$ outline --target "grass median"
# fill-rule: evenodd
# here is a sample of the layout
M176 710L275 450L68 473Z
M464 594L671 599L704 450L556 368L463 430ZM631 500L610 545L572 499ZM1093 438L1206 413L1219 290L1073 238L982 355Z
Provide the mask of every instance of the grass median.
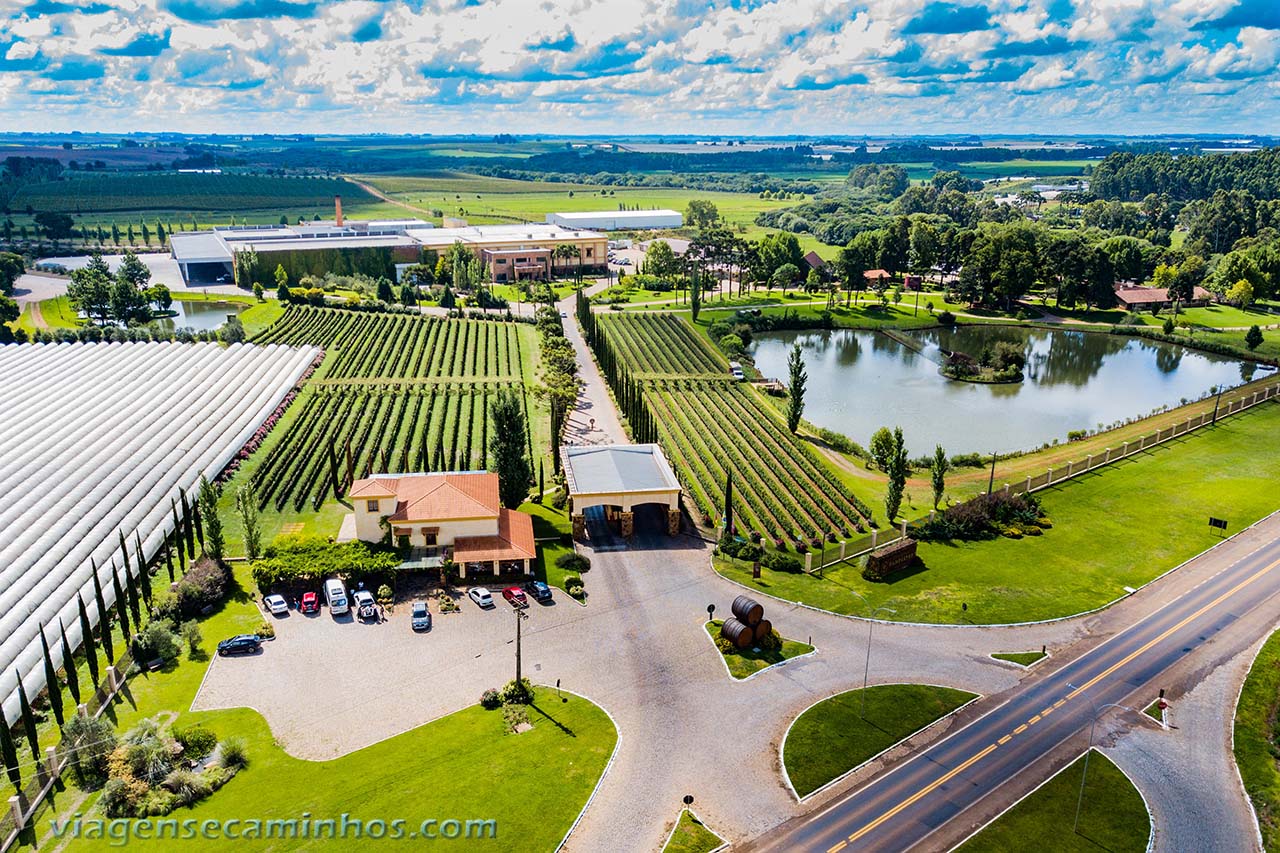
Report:
M679 819L672 833L663 849L663 853L709 853L725 844L723 840L686 809L681 812Z
M797 793L803 797L858 766L975 698L975 694L950 688L928 685L895 684L874 686L862 690L853 690L830 697L809 708L796 719L786 736L783 747L784 770Z
M1266 641L1256 659L1243 686L1235 713L1234 730L1234 754L1247 793L1253 803L1257 815L1265 849L1270 852L1280 850L1280 765L1277 761L1275 744L1280 736L1280 721L1276 718L1280 712L1280 631Z
M873 607L895 608L897 620L931 623L994 624L1060 618L1103 606L1219 542L1221 536L1206 525L1209 516L1226 517L1230 532L1238 531L1280 507L1280 496L1273 486L1280 477L1280 454L1271 450L1272 438L1280 427L1280 406L1269 403L1038 493L1053 527L1037 538L919 544L920 567L881 584L863 580L859 567L848 562L830 567L821 576L763 570L760 580L752 579L750 566L717 558L716 566L722 575L761 592L844 614L862 615L867 609L853 591L867 598Z
M1056 853L1141 853L1146 850L1150 833L1150 819L1140 794L1126 776L1102 753L1095 753L1089 758L1088 773L1077 831L1072 831L1084 759L1079 759L956 849L958 853L1000 853L1012 850L1052 850Z
M741 680L767 668L792 658L814 652L814 647L808 644L783 638L780 649L772 650L755 647L721 653L732 677ZM705 624L706 630L714 642L719 636L723 620L714 620Z

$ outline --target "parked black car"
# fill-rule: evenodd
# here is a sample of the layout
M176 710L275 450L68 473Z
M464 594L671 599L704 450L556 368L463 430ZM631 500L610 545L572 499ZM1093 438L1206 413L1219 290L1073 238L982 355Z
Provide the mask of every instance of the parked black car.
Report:
M218 654L222 656L241 654L252 654L258 652L261 647L261 639L256 635L246 634L236 636L220 642L217 647Z
M550 588L546 583L536 580L530 580L524 584L524 588L527 593L536 600L540 602L552 600L552 592Z

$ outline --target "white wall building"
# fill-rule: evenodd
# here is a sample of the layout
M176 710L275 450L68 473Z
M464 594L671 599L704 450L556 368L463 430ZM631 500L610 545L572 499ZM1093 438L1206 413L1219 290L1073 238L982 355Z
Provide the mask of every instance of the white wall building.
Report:
M666 229L682 227L683 217L680 212L668 209L657 210L624 210L585 212L570 212L550 213L546 215L546 222L568 228L578 228L600 230Z

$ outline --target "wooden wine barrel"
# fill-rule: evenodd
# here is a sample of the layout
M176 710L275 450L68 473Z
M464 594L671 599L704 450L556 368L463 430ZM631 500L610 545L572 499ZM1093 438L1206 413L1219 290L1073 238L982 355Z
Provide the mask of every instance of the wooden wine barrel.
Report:
M731 612L739 621L751 626L757 625L763 617L763 607L756 601L744 595L740 595L732 602Z
M758 643L770 634L772 630L771 620L762 620L754 626L754 631L753 636L754 642Z
M749 647L754 641L754 632L752 627L741 622L735 618L731 617L724 622L721 628L721 636L728 640L736 648L741 649Z

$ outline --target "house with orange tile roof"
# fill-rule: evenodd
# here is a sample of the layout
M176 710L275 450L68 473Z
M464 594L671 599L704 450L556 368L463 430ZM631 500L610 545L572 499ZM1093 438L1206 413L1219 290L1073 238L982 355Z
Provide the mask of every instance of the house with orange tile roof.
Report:
M424 550L428 556L449 556L466 577L467 570L478 571L530 573L536 552L531 515L501 506L498 474L487 472L440 472L428 473L375 475L353 482L347 494L353 505L356 538L373 542L384 539L387 524L396 542L406 536L411 547Z

